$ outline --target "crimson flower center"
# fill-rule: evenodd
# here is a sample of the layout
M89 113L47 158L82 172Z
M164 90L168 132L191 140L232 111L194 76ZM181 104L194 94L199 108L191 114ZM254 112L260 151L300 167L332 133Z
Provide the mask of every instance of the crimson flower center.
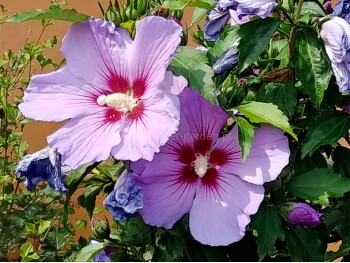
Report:
M197 153L196 155L196 159L192 164L192 166L194 166L195 173L201 178L203 178L206 173L208 169L208 157Z
M97 103L101 106L107 105L107 106L115 109L124 113L125 114L132 112L133 108L137 106L139 101L139 99L135 99L132 94L118 93L111 93L113 94L106 95L102 95L97 98Z

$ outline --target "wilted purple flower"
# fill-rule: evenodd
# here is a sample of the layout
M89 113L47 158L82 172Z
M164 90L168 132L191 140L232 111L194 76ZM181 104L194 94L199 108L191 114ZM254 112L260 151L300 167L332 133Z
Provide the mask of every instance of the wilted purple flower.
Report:
M262 18L266 18L269 14L270 15L273 9L277 4L276 0L216 0L217 4L216 9L209 11L207 20L203 28L205 35L206 40L211 41L217 41L219 38L222 30L227 23L230 18L231 25L245 23L249 21L249 16L256 15Z
M64 185L64 177L65 177L62 173L61 158L60 154L55 150L49 147L45 147L45 148L35 153L24 156L19 162L16 169L16 173L22 176L26 177L25 186L28 191L33 190L38 183L42 181L47 181L50 187L62 193L64 193L68 191Z
M333 13L332 2L330 1L326 1L323 5L324 8L327 14L329 14Z
M332 16L335 16L340 17L346 20L346 22L350 23L350 0L341 0L334 6Z
M325 45L326 51L331 63L339 88L339 92L350 92L350 69L349 65L350 61L350 25L343 19L339 17L333 17L332 19L322 24L320 35Z
M153 156L159 149L177 129L179 122L179 102L177 97L169 92L172 88L171 83L177 83L179 78L174 76L166 70L181 40L182 28L172 20L167 20L161 17L150 16L136 22L136 35L133 41L127 31L121 28L116 28L112 22L91 19L83 23L73 25L63 41L62 49L67 61L67 66L53 73L37 75L32 78L24 97L24 102L18 106L25 116L36 120L55 121L69 120L64 126L48 138L49 145L61 152L63 163L75 168L83 164L107 159L111 153L116 159L136 161L141 158L152 160Z
M227 72L236 66L238 62L239 54L237 48L237 46L235 45L227 50L222 54L220 58L217 59L217 60L212 67L215 75L219 75L223 74Z
M256 213L260 204L264 197L264 183L275 179L288 162L289 156L288 141L281 130L265 125L255 130L255 136L251 153L244 164L241 160L241 154L236 127L224 137L219 137L220 130L229 117L220 107L211 104L202 97L198 91L185 88L183 92L179 95L181 108L181 119L178 132L162 147L151 162L140 161L131 165L132 169L141 176L132 176L144 195L144 206L140 213L146 223L160 227L171 228L183 215L190 213L189 223L191 232L194 238L204 244L208 244L213 246L226 245L239 240L244 236L245 229L250 220L250 215Z
M135 216L138 212L143 206L143 197L141 192L138 186L136 186L128 171L124 171L120 176L116 184L115 185L114 189L107 197L103 202L109 211L113 216L115 220L120 221L124 221L128 218Z
M304 227L312 227L317 225L321 223L320 219L322 214L317 211L311 207L311 206L306 203L302 203L298 202L300 203L294 203L293 205L293 209L288 216L288 220L293 223L299 226Z

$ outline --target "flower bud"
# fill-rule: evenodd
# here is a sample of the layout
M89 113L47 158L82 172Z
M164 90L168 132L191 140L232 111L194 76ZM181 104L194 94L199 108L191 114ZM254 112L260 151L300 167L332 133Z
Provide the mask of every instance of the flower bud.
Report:
M119 26L122 21L122 18L120 12L112 8L114 7L110 6L109 6L105 14L105 18L107 21L111 21L117 26Z
M307 228L315 226L321 223L320 219L322 214L317 211L311 207L311 206L306 203L295 203L294 202L292 211L290 212L288 216L288 220L296 225Z
M109 239L110 232L110 228L108 224L98 218L93 218L91 221L92 226L93 230L93 234L98 240Z

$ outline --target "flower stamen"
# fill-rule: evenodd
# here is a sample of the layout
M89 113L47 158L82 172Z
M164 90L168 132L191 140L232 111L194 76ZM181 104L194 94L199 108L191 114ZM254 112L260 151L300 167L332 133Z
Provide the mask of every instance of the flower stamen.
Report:
M202 179L207 172L208 168L208 157L200 154L196 154L196 159L192 164L194 167L196 174Z
M102 95L97 98L97 101L98 105L102 106L106 105L113 108L126 114L131 112L133 108L137 106L139 100L133 98L132 94L117 93L113 93L113 94L106 95Z

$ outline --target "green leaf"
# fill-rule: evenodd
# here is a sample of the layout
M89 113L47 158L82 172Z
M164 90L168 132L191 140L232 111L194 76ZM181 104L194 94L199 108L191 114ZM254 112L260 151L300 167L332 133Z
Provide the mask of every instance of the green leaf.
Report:
M40 9L35 11L25 12L16 14L7 19L5 22L9 23L18 22L22 22L32 20L40 20L44 19L59 20L73 22L77 23L86 21L91 16L84 14L79 13L74 9L61 9L57 6L50 6L48 10L40 10Z
M322 17L327 15L324 11L317 3L313 2L304 2L302 6L301 13L301 15L310 14L316 16L322 16Z
M344 112L338 111L327 110L322 113L312 120L312 121L307 127L308 132L304 141L302 145L302 159L307 155L312 155L312 153L320 147L326 145L330 145L335 146L340 138L344 137L348 132L350 128L350 116Z
M263 203L259 209L258 213L252 217L251 227L258 231L258 246L259 262L265 257L267 253L274 245L278 237L282 237L284 232L281 226L281 222L277 207L273 206L270 206L265 203Z
M331 66L327 55L325 51L323 43L319 40L315 31L308 30L302 29L304 30L297 31L294 40L294 51L290 62L295 69L297 77L302 83L301 91L309 95L312 101L315 105L320 106L324 96L325 90L327 89L332 73Z
M35 224L27 222L25 222L25 228L27 232L32 234L36 234L37 232Z
M78 220L76 223L76 227L77 231L79 229L86 229L87 225L87 221L85 220Z
M293 117L297 106L297 91L292 83L272 83L272 82L262 86L259 90L257 94L257 101L269 103L272 103L278 106L279 109L290 119Z
M286 240L289 252L292 258L292 261L300 261L323 262L324 258L323 256L326 249L322 243L319 237L319 233L317 232L316 228L310 228L308 229L296 227L289 224L286 233Z
M301 198L311 200L311 201L316 200L325 193L327 193L329 197L336 197L334 198L342 197L344 193L350 191L350 180L346 178L332 172L327 168L321 168L319 169L315 169L304 174L298 176L288 184L287 189L293 194Z
M334 161L334 166L333 164L334 171L341 174L341 175L349 178L350 176L350 149L340 146L338 146L334 151L333 157Z
M264 19L256 19L244 24L239 27L238 33L241 38L240 42L238 46L239 56L239 62L236 70L239 74L250 65L257 60L260 55L266 50L271 39L281 22L279 19L271 18Z
M46 242L57 251L59 251L63 246L67 244L70 238L59 232L55 231L48 233L48 242Z
M85 208L87 212L90 219L92 218L93 211L95 207L96 196L98 195L103 187L103 185L91 185L87 187L83 195L79 197L78 201L81 206Z
M39 235L44 233L47 229L49 229L51 225L51 221L41 221L39 225L38 232Z
M33 246L31 243L27 242L23 244L20 248L20 256L23 258L27 257L28 255L34 251Z
M191 0L185 1L187 0L167 0L169 1L164 1L162 5L169 8L171 10L182 10L187 7L195 7L204 9L209 10L213 9L213 5L207 2L209 2L210 1Z
M240 146L242 153L242 161L245 162L250 152L252 145L252 144L254 137L254 126L248 122L245 118L237 116L233 116L237 124L238 132L238 137Z
M216 43L212 48L210 48L208 52L209 58L211 64L214 64L217 59L227 50L234 45L235 45L239 42L240 36L239 38L238 31L239 27L238 26L234 26L233 28L232 26L232 30L230 30L225 38L218 41Z
M83 248L78 254L75 260L75 262L86 262L91 261L92 257L101 252L103 251L104 245L103 243L94 243L96 244L91 244Z
M73 194L78 187L79 185L85 177L87 175L97 166L97 163L94 164L90 163L88 164L83 166L69 173L65 180L65 183L69 192L70 196Z
M246 116L251 122L256 123L265 123L270 124L278 128L279 128L288 133L297 141L297 137L294 133L289 123L288 122L288 118L279 110L277 106L270 103L266 103L251 101L247 102L244 102L237 106L235 108Z
M140 216L136 216L138 217L131 218L127 220L125 227L122 232L120 236L121 242L124 244L128 245L133 246L133 245L138 246L141 244L148 245L151 241L150 230L149 226L144 223Z
M215 96L214 94L215 86L212 78L214 75L212 68L208 64L208 59L204 52L195 49L191 47L180 47L171 62L170 66L170 70L177 76L181 75L185 77L188 81L191 88L198 89L203 96L207 99L213 103L215 103Z
M207 9L203 8L196 7L194 10L190 27L194 25L193 24L200 22L204 16L205 16L208 11ZM205 2L211 5L212 7L215 3L215 1L213 0L202 0L202 2Z

